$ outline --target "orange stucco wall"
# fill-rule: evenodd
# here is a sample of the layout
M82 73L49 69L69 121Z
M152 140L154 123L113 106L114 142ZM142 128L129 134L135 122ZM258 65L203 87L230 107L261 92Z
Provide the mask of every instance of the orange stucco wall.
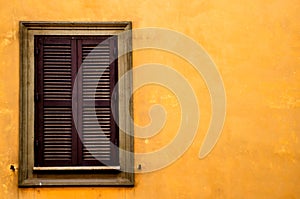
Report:
M299 123L300 113L300 56L300 5L298 1L268 0L264 1L258 0L247 1L229 0L193 0L189 1L177 0L172 1L146 0L131 1L127 0L109 0L65 1L61 0L35 1L1 0L0 13L0 145L0 198L8 199L23 198L65 198L173 198L279 198L300 198L300 149L299 145L300 129ZM193 143L180 159L164 169L149 173L136 175L136 184L134 188L31 188L21 189L17 187L18 169L14 173L10 169L11 163L18 167L19 67L19 46L18 25L19 21L133 21L133 28L160 27L176 30L190 37L204 47L214 61L223 78L227 97L227 115L222 135L212 152L204 159L198 159L199 149L209 125L211 111L209 95L203 80L186 61L165 52L152 50L142 50L133 53L134 67L151 62L166 64L178 70L190 83L195 91L201 112L201 118L197 134ZM137 124L146 125L150 120L148 113L150 106L157 103L163 104L168 114L165 126L159 134L149 139L136 139L135 148L137 152L144 153L159 149L169 143L180 122L180 106L174 94L162 87L155 85L141 87L134 95L134 116Z

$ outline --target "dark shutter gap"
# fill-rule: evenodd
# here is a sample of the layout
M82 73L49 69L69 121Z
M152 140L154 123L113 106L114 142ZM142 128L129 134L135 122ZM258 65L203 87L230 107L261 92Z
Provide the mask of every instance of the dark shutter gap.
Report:
M116 36L110 38L110 65L109 69L111 72L110 90L110 94L112 102L110 103L114 105L114 116L112 113L112 109L110 114L111 130L111 136L110 141L117 146L119 145L118 138L118 133L116 121L118 121L118 114L116 114L118 109L118 95L112 96L113 93L112 93L118 78L117 60L118 49L117 38ZM119 159L117 147L113 147L115 148L111 148L111 158L116 162L114 162L116 165Z
M75 39L71 39L72 51L72 83L73 87L72 88L73 94L74 99L78 99L78 82L75 81L76 79L78 69L77 68L78 63L77 56L78 56L77 51L77 42ZM78 163L80 160L77 155L79 146L78 141L79 138L77 129L75 128L81 128L77 126L79 125L78 117L72 117L72 165L78 165ZM75 100L75 106L77 105L78 108L78 104L76 104L77 100ZM73 110L72 114L74 114L73 112L76 110ZM77 114L78 116L78 111ZM77 91L76 89L77 87ZM75 120L76 118L76 122Z

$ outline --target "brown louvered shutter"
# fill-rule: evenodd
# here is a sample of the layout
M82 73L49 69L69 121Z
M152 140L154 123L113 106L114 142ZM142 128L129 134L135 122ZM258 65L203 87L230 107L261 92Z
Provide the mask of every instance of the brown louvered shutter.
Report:
M117 75L116 71L117 63L116 59L117 43L116 38L113 37L109 38L102 38L88 39L78 40L78 61L81 66L82 72L81 85L82 85L80 93L82 93L80 101L82 105L81 126L81 133L82 148L79 150L81 165L98 165L100 160L102 164L113 166L118 165L118 154L116 148L112 147L111 143L117 145L118 145L116 124L111 112L111 95L116 81ZM116 102L112 105L117 106Z
M117 40L112 38L104 37L69 37L39 36L35 38L35 60L36 64L35 103L35 166L89 166L112 165L118 165L118 153L116 148L111 147L111 143L118 145L118 138L117 127L111 112L111 94L117 79L117 61L115 56L117 51ZM72 109L72 91L76 76L81 66L82 72L75 82L79 83L73 89L77 89L75 97L77 106L77 114L76 121L73 120ZM114 103L116 107L118 103Z
M74 43L69 38L39 37L35 39L36 68L37 70L35 97L36 111L35 126L37 132L35 142L36 148L35 159L36 166L53 166L60 165L65 166L74 164L75 151L76 151L73 139L76 139L72 117L72 87L74 78L73 77L77 70L72 66L77 65L72 57L75 48Z

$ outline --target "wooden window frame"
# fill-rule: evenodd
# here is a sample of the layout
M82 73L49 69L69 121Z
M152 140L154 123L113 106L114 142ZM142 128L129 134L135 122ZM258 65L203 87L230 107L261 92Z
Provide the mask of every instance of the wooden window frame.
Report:
M20 137L19 142L20 146L19 159L19 187L61 186L134 186L134 169L133 148L133 127L131 123L131 118L125 118L126 99L131 99L132 87L132 76L131 72L132 66L132 55L131 51L132 47L131 26L131 22L102 22L98 23L68 22L20 22ZM117 35L118 39L118 48L120 56L118 58L118 79L128 72L130 73L125 80L123 86L119 87L118 94L119 100L118 109L119 122L127 129L119 129L119 148L124 149L119 151L120 168L112 168L104 166L98 167L62 167L38 168L34 169L34 78L35 74L34 59L34 35L85 36ZM132 103L129 111L132 116ZM120 34L126 31L129 31L125 34Z

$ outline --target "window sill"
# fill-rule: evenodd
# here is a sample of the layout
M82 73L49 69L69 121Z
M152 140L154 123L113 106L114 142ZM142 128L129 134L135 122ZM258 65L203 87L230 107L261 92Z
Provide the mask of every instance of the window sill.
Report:
M71 179L32 179L30 180L25 180L21 183L19 185L20 188L33 187L70 187L77 186L88 187L93 186L97 187L102 186L113 186L120 187L118 186L127 187L132 187L134 186L134 182L128 179L75 179L77 180Z

